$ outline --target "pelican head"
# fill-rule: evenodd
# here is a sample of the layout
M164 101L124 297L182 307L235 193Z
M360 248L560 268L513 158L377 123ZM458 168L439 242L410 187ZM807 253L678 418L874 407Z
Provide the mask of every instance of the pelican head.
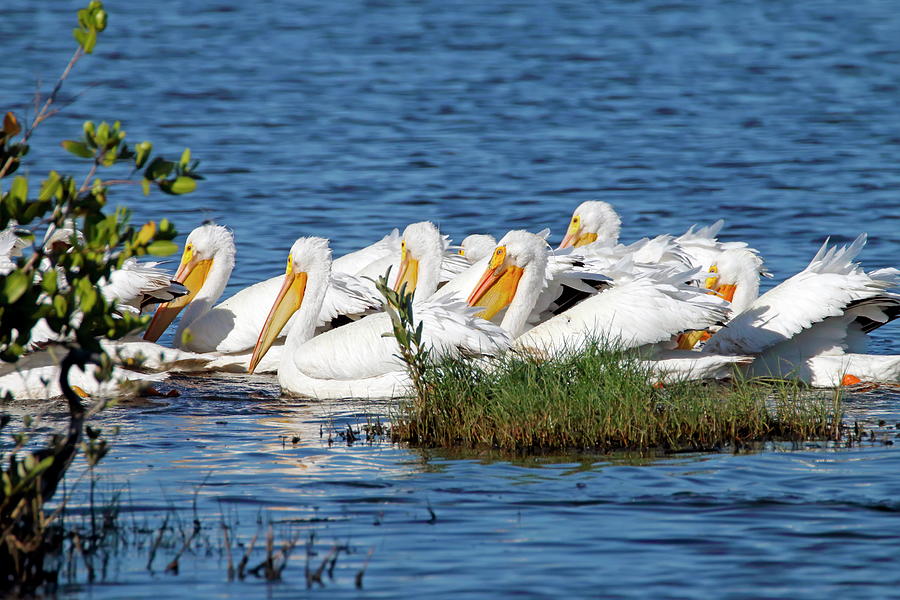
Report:
M437 227L431 222L425 221L408 225L403 232L401 243L401 257L400 266L394 289L399 291L405 283L408 292L414 293L420 297L426 297L432 294L437 288L440 269L440 263L443 252L443 241Z
M574 212L565 236L559 247L564 248L571 246L579 247L599 240L614 243L618 241L621 225L621 221L617 213L609 203L601 201L587 201L579 205Z
M320 289L327 283L331 268L332 257L328 240L320 237L300 237L293 245L288 256L284 282L270 310L253 351L248 372L253 373L255 369L290 319L303 305L304 299L311 295L313 285ZM316 307L313 318L317 317L320 307Z
M508 232L498 243L490 256L487 268L466 302L471 306L479 306L485 309L479 316L487 320L491 319L499 312L510 305L516 296L521 278L528 268L543 274L546 269L548 248L545 240L540 236L521 230Z
M491 254L497 244L496 240L493 236L484 234L471 234L464 239L458 252L466 258L469 264L473 264L484 258Z
M709 267L710 276L705 281L705 287L732 304L735 315L744 310L757 297L759 286L759 275L766 274L762 260L755 251L747 248L733 248L721 253L714 264Z
M214 262L220 261L229 263L229 269L233 267L236 250L232 233L226 228L212 223L206 223L195 229L188 235L179 267L173 281L183 284L190 292L172 301L159 306L144 336L145 340L156 341L183 308L193 300L205 285Z

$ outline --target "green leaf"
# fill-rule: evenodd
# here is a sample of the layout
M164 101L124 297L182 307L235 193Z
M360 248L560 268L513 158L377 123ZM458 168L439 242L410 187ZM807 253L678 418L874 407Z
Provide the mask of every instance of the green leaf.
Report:
M26 201L28 193L28 181L26 177L22 176L16 176L10 188L10 195L19 202L22 203Z
M73 37L83 49L86 37L86 32L78 27L73 30Z
M3 291L6 304L12 304L19 300L29 287L31 282L30 278L26 274L19 270L15 270L6 277Z
M62 147L74 155L84 158L93 158L94 153L85 143L72 140L65 140L61 142Z
M97 35L96 30L92 29L86 34L84 43L82 46L86 54L91 54L96 44Z
M23 216L22 222L28 223L40 216L42 216L51 209L50 202L39 200L27 204Z
M152 144L148 141L139 142L135 147L136 152L135 167L138 169L142 168L146 162L152 150Z
M43 274L41 285L43 290L48 294L52 295L56 292L58 287L57 283L58 277L58 272L54 269L47 269Z
M165 181L160 183L161 190L174 195L186 194L195 190L197 185L195 180L189 177L183 176L179 176L173 181Z
M61 183L58 173L51 171L47 179L42 184L41 191L38 197L39 201L47 201L54 197L60 189Z
M107 15L106 11L98 10L94 16L94 25L98 32L104 31L107 25Z
M145 178L143 178L141 184L144 196L148 196L150 192L150 185L151 183L149 179Z
M183 152L179 163L182 168L186 168L191 158L191 153L189 148L185 148Z
M147 246L147 252L150 254L160 256L165 256L173 254L178 251L178 246L173 242L166 240L160 240L152 243Z
M68 303L65 296L55 296L53 299L53 306L57 317L62 318L66 315Z
M79 280L77 285L80 302L80 307L83 312L88 313L92 310L97 303L98 299L98 292L87 277Z
M155 180L167 177L173 170L176 164L159 157L155 157L150 163L145 172L145 177L151 180Z
M107 122L103 121L98 127L96 132L96 136L97 142L99 146L104 146L107 144L109 137L109 126Z
M149 243L153 238L157 229L156 223L154 221L146 222L137 233L134 238L134 243L142 245Z

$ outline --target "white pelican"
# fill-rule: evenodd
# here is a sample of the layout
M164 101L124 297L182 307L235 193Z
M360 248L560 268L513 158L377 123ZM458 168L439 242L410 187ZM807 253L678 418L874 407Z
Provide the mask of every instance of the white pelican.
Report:
M17 399L45 399L60 396L63 391L59 383L60 364L67 350L63 349L62 354L52 345L47 349L24 356L16 363L5 363L0 366L0 399L8 394ZM99 367L89 363L83 370L74 369L69 372L69 383L80 395L101 398L121 397L125 395L133 395L149 385L163 381L168 377L167 373L159 373L145 374L114 367L111 380L101 383L96 380L95 373Z
M280 275L247 287L217 305L213 305L223 292L234 266L236 250L231 232L222 226L208 223L191 231L187 239L180 266L175 278L190 290L189 294L172 302L160 306L144 337L148 340L156 340L179 312L186 307L175 336L175 345L194 352L222 354L221 360L210 364L210 368L244 371L249 363L251 349L255 344L265 321L265 307L271 306L286 276ZM371 294L366 284L347 274L333 272L323 301L317 327L326 327L339 317L363 314L380 305L380 301ZM259 372L273 372L277 369L278 358L276 350Z
M613 245L617 243L621 228L621 219L614 209L609 203L601 201L585 201L575 209L566 233L559 247L564 248L572 246L578 247L597 242Z
M626 247L622 251L631 253L635 263L644 263L653 264L664 262L673 266L678 262L689 268L708 269L723 251L748 246L743 242L719 242L716 237L724 224L724 220L720 220L713 224L699 229L694 224L683 234L677 237L669 235L661 235L649 240L645 239ZM601 201L585 201L575 209L566 234L559 248L576 247L585 247L586 251L602 252L603 247L613 247L617 243L621 227L621 219L609 203Z
M368 287L370 295L379 296L372 280L383 275L390 268L392 274L396 274L391 285L395 285L399 281L403 251L403 240L401 244L396 247L395 251L371 263L357 273L358 277L362 278ZM451 250L449 237L438 235L438 243L441 252L438 272L438 285L452 280L469 267L470 263L466 258ZM426 221L410 224L404 231L404 238L410 227L418 226L434 228L434 225ZM421 298L421 290L419 294Z
M466 258L469 264L473 264L490 255L493 250L496 246L496 240L493 236L485 234L471 234L462 240L458 253Z
M826 241L805 269L757 298L758 282L755 257L746 252L729 253L727 261L718 263L718 273L708 281L708 286L727 299L732 299L740 313L709 339L702 351L730 354L750 354L758 356L751 369L751 374L798 378L815 386L838 386L846 374L850 381L900 382L900 356L876 356L863 354L867 341L867 333L900 316L900 294L887 291L900 285L900 271L890 268L866 273L854 260L865 244L867 237L863 233L848 247L829 247Z
M128 258L120 268L112 271L108 280L100 280L99 289L108 302L116 301L122 308L136 312L151 304L170 301L188 292L184 287L174 282L166 271L158 268L159 262L146 261L142 262L134 258ZM0 232L0 274L7 274L15 265L11 259L22 255L22 249L29 244L16 234L14 226ZM54 231L44 244L50 252L67 252L71 246L70 240L73 233L83 242L83 234L79 231L69 228L62 228ZM41 269L50 268L50 262L45 260Z
M132 256L124 262L121 268L112 270L108 279L102 279L99 283L99 288L107 302L116 302L122 309L137 313L148 306L171 301L188 293L184 286L172 280L171 274L157 266L162 263L155 261L140 261ZM79 230L69 227L54 230L47 238L43 245L52 253L70 252L72 245L72 235L76 236L78 244L84 244L84 236ZM44 269L49 268L49 260L42 265Z
M659 365L659 372L673 371L683 375L702 375L729 363L748 361L746 357L720 357L715 369L696 353L675 353L671 350L677 336L687 330L703 328L725 321L729 312L727 302L682 282L694 275L677 271L652 275L629 273L625 262L617 272L609 271L615 277L607 288L531 328L529 321L547 284L548 249L543 239L523 231L512 231L499 242L481 279L467 300L470 305L484 307L483 318L492 319L505 310L501 324L514 340L514 347L542 356L553 356L561 352L575 351L592 338L622 348L640 348L656 353L665 350L660 358L681 360Z
M189 290L180 284L172 281L170 274L156 266L160 263L148 261L142 262L133 257L127 259L120 268L112 270L108 278L101 278L97 285L107 303L114 303L119 314L123 312L140 313L142 309L152 304L167 302L186 294ZM49 255L70 252L72 247L72 237L76 236L78 243L83 243L84 238L81 232L72 228L61 228L52 232L44 243ZM39 348L52 341L62 341L58 333L52 330L45 320L41 318L31 330L29 347L33 349ZM47 270L53 268L51 259L45 256L41 262L37 277L42 277ZM57 269L59 281L64 282L65 276L61 269ZM118 353L128 353L128 348L120 345ZM168 362L176 360L172 352L168 354ZM154 358L148 364L147 369L154 363ZM74 320L80 321L80 316L75 315ZM164 348L158 347L155 349L161 352ZM145 344L141 350L148 351ZM188 357L181 356L178 360Z
M527 318L527 326L533 326L559 313L587 297L595 294L608 283L609 278L602 274L602 270L609 266L610 262L607 257L587 256L583 253L576 253L569 249L549 253L546 239L549 235L549 229L534 234L528 233L534 240L542 240L544 257L538 260L544 265L543 283L533 308ZM466 301L478 284L493 256L494 247L490 253L473 264L434 293L433 297L449 297ZM492 313L491 320L498 322L502 314L495 317Z
M400 358L396 339L389 335L393 327L387 313L376 313L349 324L314 337L316 321L328 282L331 259L327 240L320 238L299 238L291 249L284 283L271 309L256 346L250 368L251 372L288 321L296 313L296 320L289 329L277 375L284 393L321 398L394 396L407 393L409 381L405 365ZM422 325L424 341L434 359L459 351L495 353L508 345L508 339L502 329L473 316L474 311L461 302L450 300L416 300L414 307L414 319ZM437 230L430 224L423 223L408 227L404 234L404 247L397 287L405 285L418 296L426 296L437 287L443 250ZM428 235L429 225L434 235Z

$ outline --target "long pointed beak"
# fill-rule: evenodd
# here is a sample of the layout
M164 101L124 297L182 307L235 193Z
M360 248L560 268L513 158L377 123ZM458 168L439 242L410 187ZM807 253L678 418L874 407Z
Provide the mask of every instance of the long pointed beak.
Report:
M401 263L397 279L394 286L394 291L399 291L405 282L407 293L414 293L417 285L417 281L419 265L419 261L412 258L407 251L406 257Z
M268 315L255 347L248 369L249 374L253 372L279 335L286 324L301 305L304 297L308 276L306 272L295 273L291 272L286 274L284 282Z
M576 245L581 228L579 227L569 226L565 235L559 247L561 249Z
M477 315L482 318L488 320L510 304L515 296L519 281L524 271L521 267L510 265L506 266L502 265L496 268L488 268L469 297L467 301L470 306L482 306L486 309Z
M593 232L587 232L581 233L581 228L574 229L570 227L566 234L558 249L566 248L570 246L580 247L594 242L598 239L598 234Z
M204 284L211 268L213 260L209 259L202 260L195 258L182 264L175 276L174 281L183 284L190 292L172 301L159 305L142 339L155 342L178 315L182 309L192 301Z

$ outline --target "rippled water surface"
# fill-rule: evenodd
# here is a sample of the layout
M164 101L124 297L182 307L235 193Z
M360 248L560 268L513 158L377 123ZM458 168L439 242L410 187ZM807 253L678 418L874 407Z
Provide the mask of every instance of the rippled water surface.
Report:
M287 249L299 235L324 235L339 255L418 219L432 219L457 240L470 233L551 227L558 242L573 208L586 198L610 200L622 214L624 241L726 218L723 240L742 239L759 248L778 281L803 268L826 236L844 242L867 230L870 242L860 257L866 267L897 266L900 246L900 45L900 13L891 1L678 3L646 0L624 3L538 2L344 2L173 0L154 3L108 3L111 21L94 54L78 65L62 96L76 102L45 124L33 138L32 176L60 166L84 172L56 143L79 134L83 119L120 119L132 140L150 139L170 157L189 145L208 179L193 196L143 198L137 190L117 189L113 200L129 205L138 220L168 216L184 234L210 217L234 229L240 255L228 292L281 272ZM355 596L354 575L366 565L362 595L459 595L651 597L818 597L836 591L882 598L897 592L896 541L900 461L891 442L900 416L900 393L878 390L850 398L847 417L877 428L877 440L861 447L780 446L745 455L703 454L663 458L545 457L518 461L345 440L335 433L389 412L385 405L345 402L304 404L279 398L275 379L209 377L174 380L181 397L115 407L97 418L102 427L121 426L98 483L104 494L123 488L122 520L157 528L169 506L189 523L195 496L207 550L184 555L178 576L160 572L178 548L163 548L148 571L146 546L111 562L101 584L66 590L78 597L294 597L305 590L305 551L298 547L281 584L226 583L220 515L248 542L260 523L275 522L277 536L316 534L313 570L334 544L347 546L322 594ZM8 2L0 26L6 58L0 64L2 110L28 111L36 81L46 90L72 53L75 1ZM875 334L877 352L899 353L896 325Z

